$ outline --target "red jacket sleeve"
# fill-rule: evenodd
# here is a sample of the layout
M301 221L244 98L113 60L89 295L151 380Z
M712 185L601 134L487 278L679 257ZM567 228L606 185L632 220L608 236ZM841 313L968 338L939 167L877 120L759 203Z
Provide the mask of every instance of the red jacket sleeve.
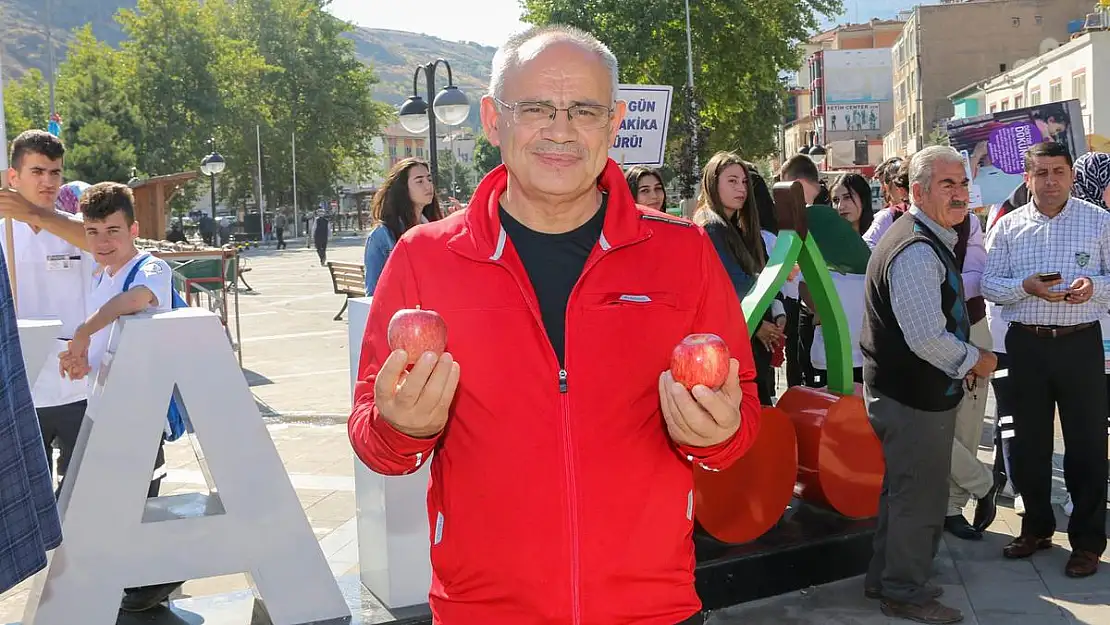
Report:
M702 295L692 333L715 333L727 343L732 357L739 361L739 378L743 396L740 408L741 418L739 429L729 440L714 446L705 448L677 445L680 453L709 470L722 470L740 458L752 445L759 431L761 409L756 382L756 371L747 328L736 292L708 236L703 234L701 256Z
M391 352L387 340L388 323L397 310L414 307L420 303L416 283L406 243L403 239L397 245L386 262L373 297L362 345L358 375L354 391L354 406L348 422L349 437L355 453L363 463L377 473L385 475L402 475L414 472L427 460L439 440L438 436L426 439L413 438L398 431L382 418L375 403L374 388L377 372Z

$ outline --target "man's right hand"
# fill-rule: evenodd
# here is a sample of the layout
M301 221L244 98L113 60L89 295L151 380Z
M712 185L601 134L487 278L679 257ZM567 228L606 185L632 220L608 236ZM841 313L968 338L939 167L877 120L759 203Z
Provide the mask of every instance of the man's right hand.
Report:
M972 367L971 372L981 378L990 378L991 374L996 370L998 362L995 354L991 351L979 349L980 355L978 362Z
M411 371L406 372L407 354L402 350L395 350L384 362L375 380L375 403L381 416L400 433L416 438L432 438L444 429L460 378L460 366L448 352L437 357L432 353L426 353L416 362Z
M1064 283L1062 279L1045 282L1040 279L1038 273L1028 277L1023 281L1022 286L1024 291L1029 294L1049 302L1061 302L1065 300L1066 292L1054 292L1049 289Z

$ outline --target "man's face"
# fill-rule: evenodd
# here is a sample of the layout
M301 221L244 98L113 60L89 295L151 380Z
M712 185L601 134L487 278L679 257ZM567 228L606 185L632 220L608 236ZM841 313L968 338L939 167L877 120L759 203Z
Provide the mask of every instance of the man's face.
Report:
M1074 181L1074 173L1065 156L1034 156L1032 169L1025 174L1026 183L1037 205L1044 207L1056 207L1064 205L1069 198Z
M969 192L969 181L963 163L938 161L933 165L933 173L928 192L919 182L912 185L913 196L918 207L941 226L951 229L964 221L968 215Z
M38 153L29 152L22 155L19 169L10 168L8 172L10 184L25 199L40 208L52 210L62 185L62 178L63 160L52 160L46 156Z
M135 224L128 226L123 212L118 211L109 215L103 220L98 221L86 220L84 224L86 241L96 260L100 265L114 268L118 267L131 256L134 248Z
M538 38L520 49L520 63L507 74L500 104L488 96L482 100L482 122L491 143L500 147L503 160L511 176L524 192L541 193L551 196L575 196L593 188L607 161L609 149L624 117L625 105L619 101L614 107L610 73L600 58L576 45L564 42L545 44L545 38ZM553 123L548 124L542 115L542 107L529 106L528 102L558 107ZM566 109L576 105L600 107L595 109L579 108L573 113L577 120L570 122Z

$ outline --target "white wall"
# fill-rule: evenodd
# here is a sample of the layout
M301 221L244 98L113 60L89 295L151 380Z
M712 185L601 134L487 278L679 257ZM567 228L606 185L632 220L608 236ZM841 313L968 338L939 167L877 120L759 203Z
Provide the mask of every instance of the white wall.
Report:
M1110 112L1106 109L1110 101L1110 32L1095 32L1077 38L990 81L985 87L985 106L981 113L990 113L992 107L1001 112L1005 106L1010 109L1033 106L1038 103L1034 99L1039 90L1040 104L1075 99L1081 99L1085 132L1089 134L1110 134ZM1054 97L1052 85L1059 80L1059 97ZM1080 83L1086 87L1085 97L1079 91ZM1095 101L1100 95L1104 102L1100 107ZM1100 86L1104 91L1097 93Z

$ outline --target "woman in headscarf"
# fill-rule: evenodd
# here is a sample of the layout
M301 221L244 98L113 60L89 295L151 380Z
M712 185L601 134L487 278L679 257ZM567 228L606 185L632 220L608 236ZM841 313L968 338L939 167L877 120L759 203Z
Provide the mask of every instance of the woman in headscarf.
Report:
M1074 166L1075 178L1075 184L1073 188L1073 196L1095 204L1106 210L1110 210L1110 157L1110 153L1100 152L1088 152L1077 159Z
M1110 153L1102 152L1089 152L1077 158L1074 165L1075 181L1073 188L1073 197L1085 200L1098 206L1105 210L1110 210ZM1104 337L1110 332L1110 317L1104 316L1101 321ZM1072 510L1072 501L1069 493L1063 507L1066 515L1070 517ZM1108 377L1108 392L1110 392L1110 377Z

